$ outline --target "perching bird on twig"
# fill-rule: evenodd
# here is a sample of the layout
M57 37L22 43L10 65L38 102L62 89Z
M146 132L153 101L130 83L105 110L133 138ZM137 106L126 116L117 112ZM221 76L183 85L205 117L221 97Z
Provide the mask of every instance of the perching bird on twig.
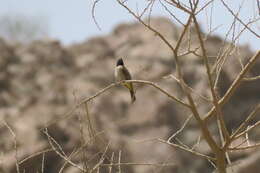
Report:
M116 81L130 80L132 79L131 76L130 72L128 70L125 66L122 58L118 59L115 70L115 77ZM133 84L134 83L128 82L123 82L122 85L126 87L128 89L129 89L131 97L132 103L136 100Z

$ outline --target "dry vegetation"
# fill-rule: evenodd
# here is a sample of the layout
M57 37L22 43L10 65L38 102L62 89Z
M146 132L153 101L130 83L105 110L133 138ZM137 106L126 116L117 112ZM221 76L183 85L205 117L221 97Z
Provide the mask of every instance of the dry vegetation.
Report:
M206 46L208 37L213 33L215 28L210 27L210 29L206 34L202 33L198 21L197 16L207 10L209 10L214 6L215 0L204 1L200 0L191 0L183 2L176 0L150 0L146 2L147 6L145 6L141 12L136 12L128 6L128 1L117 0L118 4L133 16L136 20L162 40L165 45L170 49L175 67L173 72L166 77L175 81L181 89L184 99L180 99L157 83L152 81L138 80L130 80L137 85L147 85L166 96L184 109L188 109L191 113L185 121L177 131L167 138L160 138L150 139L151 142L158 142L184 151L207 160L209 164L213 165L218 172L223 173L227 173L227 168L232 167L233 163L229 156L231 152L250 149L259 147L260 143L250 144L248 136L253 129L259 128L260 122L258 121L250 125L248 124L259 114L260 106L260 102L256 105L236 129L229 130L224 119L223 108L229 101L243 83L259 80L260 76L249 76L248 73L260 57L260 51L256 51L254 55L247 60L236 59L241 65L241 69L224 94L219 93L219 83L221 79L222 70L229 58L239 52L237 45L239 39L243 32L249 32L257 38L259 38L259 32L255 31L255 25L259 18L260 10L258 0L255 1L257 12L256 16L248 21L243 21L239 16L239 11L233 11L226 0L221 0L222 6L233 16L234 20L226 34L225 40L229 38L230 42L224 42L222 47L217 50L216 56L212 57L208 52ZM61 119L51 120L44 128L40 129L47 139L49 143L50 148L33 154L21 161L16 154L16 169L17 173L23 172L18 166L27 160L40 155L42 156L42 163L41 172L45 172L45 153L53 151L64 160L64 163L58 172L63 172L64 168L69 165L77 169L81 172L115 172L123 172L121 168L127 166L141 166L164 167L175 165L172 163L154 163L122 162L122 151L114 152L109 152L110 142L102 138L103 131L97 131L93 125L89 106L91 102L121 84L119 83L112 83L98 91L93 96L82 99L68 112L61 118L66 119L71 116L80 109L83 115L80 120L81 136L81 142L79 147L69 154L64 151L62 146L48 132L48 128L61 120ZM183 69L184 67L182 58L187 55L191 55L203 62L207 77L207 86L210 91L210 98L203 95L191 87L185 79ZM181 26L182 30L176 43L172 43L161 31L150 25L149 20L150 15L155 5L159 5L163 7L168 14ZM192 118L196 120L196 125L200 128L201 134L198 138L194 146L188 146L175 137L184 132L188 123ZM194 98L195 96L205 101L210 108L209 112L201 114L198 109L199 103ZM208 155L195 149L202 141L206 141L211 151L212 155ZM106 146L90 156L84 148L93 144L97 146ZM17 153L16 135L8 123L4 122L4 125L9 131L13 135L14 147ZM186 21L177 17L173 12L178 9L188 16ZM74 162L72 158L80 153L83 155L81 164ZM92 14L96 24L98 25L95 15L96 4L103 2L98 0L94 2ZM213 135L210 128L213 123L218 129L218 135ZM234 146L234 141L242 137L245 139L241 143ZM88 134L83 132L83 127L87 128ZM195 41L199 44L197 47L192 46ZM212 23L210 16L207 23ZM236 31L237 26L240 26L240 30ZM92 158L96 159L93 165ZM142 19L147 16L147 20ZM97 160L95 154L99 156ZM87 139L84 135L88 135Z
M181 149L209 160L213 164L214 164L219 173L225 173L228 166L232 164L229 158L228 153L233 150L241 150L260 146L260 144L251 145L244 147L232 147L231 143L238 138L250 132L250 130L258 126L260 122L258 122L251 126L248 126L248 122L256 115L260 108L260 104L258 104L248 116L234 132L230 133L227 129L223 116L222 109L223 105L227 102L244 80L257 80L260 76L252 77L250 79L246 78L246 74L259 58L260 54L259 50L249 60L246 65L242 65L241 71L223 97L221 98L217 90L220 73L225 61L234 51L234 47L232 46L228 48L223 47L219 52L214 65L211 68L209 61L209 56L205 47L207 37L202 35L199 24L197 20L197 15L205 10L209 6L214 3L214 0L209 1L205 3L199 0L189 0L189 2L184 3L180 1L170 0L160 1L161 5L163 5L171 17L172 17L183 26L183 30L179 37L178 42L173 46L162 33L151 26L142 19L143 15L152 11L153 6L156 0L150 0L142 12L138 14L127 5L128 1L117 0L118 3L124 8L137 20L147 28L153 32L171 49L176 67L176 77L172 75L181 87L187 98L188 102L186 103L173 96L159 87L155 84L148 81L131 81L135 83L142 83L151 85L177 102L189 108L197 122L201 130L202 136L207 142L214 154L214 157L207 156L202 153L198 153L191 148L170 142L177 133L166 140L158 139L160 141ZM212 109L203 117L196 108L196 103L193 98L192 95L193 90L191 90L184 80L182 72L182 66L180 63L180 59L182 55L193 54L199 58L202 58L207 72L208 80L208 86L211 92L211 97L208 104L213 104ZM225 35L233 34L234 36L230 45L234 45L236 44L236 40L240 38L240 33L236 35L234 29L237 24L236 20L245 27L241 31L241 33L246 30L252 33L255 37L260 38L259 34L252 29L250 25L258 20L259 18L251 18L248 23L243 22L243 20L239 18L239 11L236 13L232 11L227 2L221 0L224 7L233 15L234 19L233 23L230 28L230 32ZM187 34L192 26L193 24L200 44L198 48L192 49L190 46L190 42L189 37L186 45L182 45ZM219 137L222 143L218 144L211 134L207 124L209 119L213 116L217 116L217 121L214 123L217 123L219 130ZM170 6L180 10L189 16L187 21L183 22L174 15L174 10L169 10ZM113 84L107 88L106 88L96 95L84 101L85 104L92 99L115 85ZM183 54L180 50L181 45L187 47L187 49ZM93 16L96 24L99 27L95 19L94 11L95 5L98 1L95 1L93 8ZM181 130L185 130L185 124L181 129ZM258 13L260 13L260 9L258 7ZM213 31L210 30L208 34L209 34Z

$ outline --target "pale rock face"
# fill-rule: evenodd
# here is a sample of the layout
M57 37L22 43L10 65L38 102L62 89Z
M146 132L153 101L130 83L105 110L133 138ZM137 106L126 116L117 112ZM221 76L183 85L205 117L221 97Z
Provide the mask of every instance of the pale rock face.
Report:
M92 39L80 44L64 47L58 41L36 41L28 45L10 46L0 39L0 118L8 123L15 133L18 146L19 160L50 147L47 138L40 129L46 126L47 122L56 122L48 128L49 134L59 143L68 157L81 143L83 138L89 140L89 128L84 106L78 109L69 117L65 118L66 114L82 99L93 95L98 91L114 82L114 71L116 60L120 57L126 57L127 67L131 73L133 79L147 80L155 82L170 93L184 101L186 98L175 79L165 77L175 73L175 67L172 53L158 37L137 23L119 25L110 35ZM91 121L101 140L89 144L84 150L90 158L105 148L104 142L111 141L107 155L109 159L114 151L116 161L118 158L118 151L122 151L121 162L159 163L166 162L175 165L162 168L164 173L185 173L191 170L196 173L211 173L213 169L208 162L174 148L154 141L153 139L158 138L166 139L180 128L191 112L150 86L135 84L137 101L130 105L128 91L122 87L112 88L102 95L96 98L88 104ZM223 112L230 132L238 126L255 104L259 103L260 99L260 80L243 84L239 90L223 108ZM184 77L188 84L200 94L206 97L211 97L203 61L193 56L183 56L181 60ZM230 57L221 74L218 88L222 96L240 70L238 58L245 62L253 53L245 47L240 47L240 54ZM1 138L0 143L0 172L10 173L15 171L15 164L13 144L13 137L5 126L1 124L0 129ZM170 42L174 45L180 32L179 28L166 19L162 18L153 18L150 23L168 37ZM192 119L185 131L177 137L187 145L193 146L200 134L196 121ZM59 172L61 165L65 162L54 152L46 152L45 157L46 172L51 173ZM42 155L38 155L20 165L22 172L41 172ZM208 37L206 48L209 55L215 55L217 50L222 44L222 39L215 37ZM149 173L161 169L147 166L122 167L123 173ZM241 152L231 157L237 160L249 160L244 168L254 173L254 161L250 162L250 151L246 153ZM199 112L203 115L210 109L210 105L195 94L193 96L198 105ZM210 154L207 144L202 141L196 149L206 154ZM254 68L248 73L252 75L260 74L260 61L257 61ZM67 173L80 171L68 165L63 171ZM251 140L260 139L259 130L255 129ZM82 163L82 155L78 155L73 158L74 163ZM214 123L210 123L212 133L218 133ZM98 163L99 155L96 156L90 164ZM256 154L254 160L259 160L260 154ZM198 46L194 35L194 47ZM212 58L211 63L216 62Z

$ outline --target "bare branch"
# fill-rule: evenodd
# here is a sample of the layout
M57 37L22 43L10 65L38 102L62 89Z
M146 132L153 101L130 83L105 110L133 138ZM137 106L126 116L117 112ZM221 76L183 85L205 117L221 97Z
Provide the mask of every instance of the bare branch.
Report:
M145 16L145 14L148 10L149 8L151 10L155 1L156 0L150 0L147 5L139 16L141 19L144 14Z
M258 80L260 79L260 74L259 76L246 78L243 78L244 81L249 82L253 81Z
M186 88L188 88L191 92L192 93L195 95L196 95L202 99L208 102L212 102L210 98L207 98L207 97L200 94L196 92L196 90L192 88L185 83L186 84L184 84ZM180 80L176 77L174 75L170 74L170 75L164 77L164 78L168 78L169 77L173 79L179 83L181 86Z
M98 169L105 159L105 156L108 150L110 143L108 143L105 148L104 152L103 152L101 157L99 161L91 170L91 172L96 171L94 170Z
M245 121L242 122L242 123L231 136L231 139L237 135L243 128L245 128L248 123L255 117L258 112L259 110L260 112L260 104L258 104L250 114Z
M113 164L114 156L114 152L112 152L112 153L109 166L109 173L112 173ZM104 165L104 164L103 163L103 165Z
M160 37L165 44L173 51L174 51L174 49L172 45L170 43L162 34L152 27L144 22L141 18L137 16L134 12L127 7L124 3L119 0L116 1L123 7L134 17L141 23L150 30Z
M240 85L245 75L252 67L255 63L256 61L260 56L260 51L257 51L255 55L251 57L249 61L244 68L239 74L236 79L235 79L230 87L223 97L220 100L218 104L222 106L223 105L227 102L228 102L231 97ZM216 110L215 107L208 112L204 119L204 121L208 121L214 114Z
M119 166L152 166L161 167L168 166L166 167L175 166L177 165L173 163L172 164L170 163L135 163L131 162L127 163L119 162L121 163L106 164L102 164L99 166L104 167Z
M206 50L201 34L199 27L199 25L195 16L196 15L193 15L193 19L195 24L195 27L197 31L197 33L201 47L204 61L205 68L206 68L209 85L211 92L213 100L213 103L217 113L218 121L219 119L220 131L220 136L224 135L225 140L229 138L229 136L225 123L223 119L223 114L220 106L218 103L218 95L215 90L214 87L213 78L212 80L211 72L208 59ZM223 141L222 141L223 143L225 142Z
M43 153L42 156L42 162L41 173L44 173L44 167L45 157L45 153Z
M121 155L122 151L120 149L118 157L118 173L121 173Z
M165 90L163 89L158 85L154 83L149 81L139 80L129 80L125 81L122 81L117 83L113 83L102 89L97 92L97 93L90 97L86 98L81 101L71 109L70 110L70 111L65 114L62 118L58 118L51 121L47 123L45 127L40 130L44 130L45 128L50 126L54 124L62 119L66 119L70 117L74 111L84 104L90 101L106 92L116 86L121 84L125 82L129 82L143 84L149 85L153 87L170 98L171 99L179 103L187 108L190 108L190 106L186 103L180 100L174 96L170 94Z
M53 149L49 148L50 149L46 149L41 151L36 152L32 154L20 161L19 160L19 164L21 164L32 158L45 153L53 151Z
M171 140L180 133L181 133L188 123L192 117L192 115L189 115L189 116L185 121L181 128L178 130L172 135L168 138L167 142L173 141Z
M222 3L233 16L245 27L253 34L257 37L260 38L260 35L258 34L249 27L238 17L234 14L234 13L228 6L224 1L225 0L221 0Z
M61 147L54 138L51 137L48 133L47 129L46 129L43 131L44 133L48 138L49 143L54 151L55 151L57 155L58 155L67 162L74 167L77 168L83 172L86 172L86 170L82 168L78 165L72 162L65 154ZM58 146L59 149L56 148L53 144L53 143ZM58 151L59 150L61 151Z
M237 139L242 136L249 132L251 130L255 128L260 125L260 121L258 121L258 122L248 128L244 131L234 137L234 140Z
M195 16L205 9L206 7L207 9L207 6L211 4L214 0L211 0L208 2L195 13Z
M215 161L215 158L213 158L209 156L202 154L193 150L179 145L172 143L166 141L162 139L157 139L159 142L167 144L176 148L178 148L191 153L195 155L203 158L208 160Z
M175 0L168 0L170 1L166 0L165 0L166 2L172 5L186 13L190 14L191 12L186 5L178 1L177 3Z
M71 153L70 155L69 153L68 159L66 160L65 161L63 165L61 167L59 171L59 173L62 173L65 167L68 163L68 161L67 160L71 160L71 159L73 156L77 151L73 150ZM83 169L85 169L84 167Z
M237 150L235 151L240 150L254 149L260 146L260 143L259 143L252 145L248 146L238 147L232 148L228 148L228 150L234 150L232 151Z
M183 26L185 25L172 13L169 9L162 1L163 0L159 0L160 3L169 14L179 23Z

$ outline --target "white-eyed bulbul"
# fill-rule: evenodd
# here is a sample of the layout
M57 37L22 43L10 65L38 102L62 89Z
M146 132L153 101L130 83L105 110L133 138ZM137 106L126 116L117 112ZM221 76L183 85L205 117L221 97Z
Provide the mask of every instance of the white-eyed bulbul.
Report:
M124 65L123 59L121 58L119 59L118 59L115 70L115 77L116 81L130 80L132 79L131 76L130 72L128 70ZM132 103L136 100L135 94L133 86L134 85L130 82L123 82L122 85L126 87L128 89L129 89L131 97Z

